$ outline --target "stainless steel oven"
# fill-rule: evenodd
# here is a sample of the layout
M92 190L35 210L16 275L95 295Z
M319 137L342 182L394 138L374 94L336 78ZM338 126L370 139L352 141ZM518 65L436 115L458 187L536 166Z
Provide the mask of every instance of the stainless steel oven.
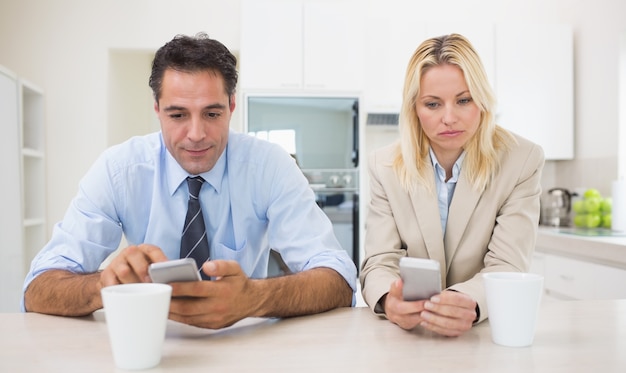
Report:
M358 267L359 261L359 179L358 175L359 157L359 100L357 96L346 95L330 96L309 95L261 94L244 94L244 121L248 133L280 144L295 158L315 193L317 202L332 222L335 233L342 246L348 253Z

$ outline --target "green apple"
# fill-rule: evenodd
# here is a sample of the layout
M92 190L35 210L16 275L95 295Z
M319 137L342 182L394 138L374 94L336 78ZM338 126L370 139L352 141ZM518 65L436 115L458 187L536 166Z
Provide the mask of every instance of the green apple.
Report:
M592 214L599 213L600 211L601 204L602 198L600 197L588 197L583 200L584 202L584 208L587 213Z
M597 213L591 213L586 215L586 227L589 228L595 228L601 225L602 219L601 215Z
M603 214L611 213L612 209L612 198L608 197L606 198L604 198L601 200L600 209Z
M587 215L585 214L578 214L574 216L574 220L573 221L575 226L578 227L582 227L582 228L586 227L587 221Z
M601 198L602 197L600 193L597 189L593 188L589 188L584 192L583 197L586 199L594 197L599 198Z
M602 216L602 222L601 224L603 228L608 228L610 229L612 225L612 215L610 214L606 214Z
M584 200L580 199L579 199L575 201L574 202L572 206L573 211L577 214L582 214L586 213Z

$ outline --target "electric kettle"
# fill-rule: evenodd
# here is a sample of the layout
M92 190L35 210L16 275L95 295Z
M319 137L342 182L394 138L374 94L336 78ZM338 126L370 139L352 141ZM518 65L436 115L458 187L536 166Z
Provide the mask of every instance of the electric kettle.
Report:
M571 225L571 219L570 215L571 211L571 201L573 194L565 188L553 188L548 190L547 194L541 202L541 217L540 221L542 225L557 227L566 227Z

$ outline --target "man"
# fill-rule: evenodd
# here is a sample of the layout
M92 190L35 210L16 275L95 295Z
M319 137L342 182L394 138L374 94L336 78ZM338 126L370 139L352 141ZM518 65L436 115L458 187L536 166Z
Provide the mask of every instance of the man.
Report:
M133 138L104 152L81 181L80 187L63 220L56 225L51 239L34 260L24 285L23 310L28 311L71 316L87 315L102 307L100 288L120 283L149 282L148 264L183 257L181 239L190 191L186 178L200 176L204 179L198 194L208 237L208 251L201 271L213 281L174 282L169 319L205 328L222 328L247 317L285 317L315 313L353 304L357 269L333 235L331 223L317 206L306 180L289 154L277 146L230 130L229 122L235 108L236 58L219 42L199 33L196 37L178 36L158 50L153 63L150 83L155 99L155 111L161 123L161 132ZM266 279L270 248L279 252L294 274ZM101 271L101 264L119 245L123 233L129 244Z

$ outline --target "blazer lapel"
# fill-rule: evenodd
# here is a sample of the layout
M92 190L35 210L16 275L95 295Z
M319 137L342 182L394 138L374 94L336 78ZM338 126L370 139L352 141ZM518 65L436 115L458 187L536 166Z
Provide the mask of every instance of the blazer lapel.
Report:
M419 186L409 193L413 209L417 218L417 228L421 230L425 245L430 258L437 260L442 264L446 263L444 252L444 244L437 198L436 197L434 176L431 176L427 182L432 185L433 191L429 191L424 186ZM446 278L447 268L442 267L442 278ZM433 172L428 172L427 175L434 175Z
M449 266L455 253L458 248L465 231L469 224L471 216L475 210L482 193L474 190L462 173L457 183L449 209L445 240L447 266Z

